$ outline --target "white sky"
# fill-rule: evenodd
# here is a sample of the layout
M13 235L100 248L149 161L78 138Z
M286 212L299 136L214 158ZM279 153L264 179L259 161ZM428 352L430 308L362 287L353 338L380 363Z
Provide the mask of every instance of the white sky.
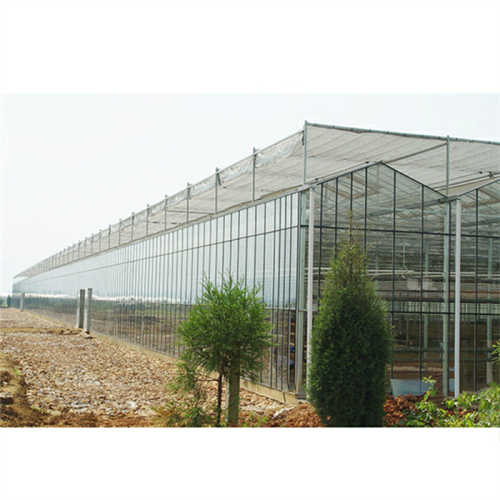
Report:
M15 1L2 1L0 17L2 246L1 294L11 292L12 276L51 254L171 194L250 154L253 147L262 148L300 129L305 120L336 125L500 141L500 3L496 1L319 1L204 1L189 0ZM428 437L404 431L407 445L417 451L417 462L409 477L410 455L400 462L401 438L388 433L355 435L332 431L296 443L297 430L244 441L245 454L232 442L209 433L174 435L177 444L188 436L204 447L204 462L194 483L188 468L179 463L184 448L178 444L171 455L156 457L149 441L126 429L127 435L107 434L98 440L76 431L71 434L72 445L78 448L77 456L59 454L65 443L31 435L24 448L16 435L3 434L10 459L0 464L20 495L19 482L40 500L155 498L166 490L172 474L190 488L176 490L176 498L313 498L323 497L321 486L341 492L340 498L396 499L403 487L408 500L421 497L421 488L406 488L426 465L436 472L441 466L426 463L434 448L446 451L449 476L466 446L483 460L467 464L469 477L493 477L500 463L487 434L474 434L474 440ZM267 493L256 496L256 481L236 490L222 488L227 477L252 466L264 450L271 450L259 472L258 487ZM472 481L453 489L448 481L433 485L434 494L441 499L481 497L483 483ZM94 482L72 487L76 456L80 474L85 460L92 463ZM127 473L131 454L141 458L125 481L103 489L112 474ZM57 484L47 480L49 470L42 465L55 461L61 472ZM17 476L13 464L22 464L22 471L30 470L31 484ZM167 450L173 443L163 434L153 441ZM327 445L329 462L313 460ZM240 456L234 463L221 465L227 456ZM216 452L220 443L231 451L229 455ZM383 472L373 465L386 462ZM61 464L61 456L72 458Z

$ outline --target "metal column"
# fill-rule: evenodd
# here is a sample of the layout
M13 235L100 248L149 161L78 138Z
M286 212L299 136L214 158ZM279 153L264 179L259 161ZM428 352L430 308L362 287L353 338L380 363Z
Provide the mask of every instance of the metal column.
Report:
M215 170L215 175L214 194L214 213L217 214L218 212L218 194L219 174L219 170L217 167Z
M305 222L306 192L299 193L299 216L298 253L297 260L298 264L297 275L297 301L296 318L295 341L295 389L297 396L304 397L303 363L304 343L304 325L305 303L305 270L306 248L306 233Z
M456 204L456 230L455 253L455 306L454 351L455 384L455 398L460 394L460 307L461 303L460 299L461 277L461 199L457 197Z
M492 314L491 293L492 287L491 283L493 268L493 240L492 238L489 239L488 258L488 293L487 297L488 301L487 306L487 313L488 313L486 321L487 330L486 331L487 345L487 349L492 349L492 328L493 318ZM488 355L489 359L486 366L486 381L488 385L493 381L493 363L491 358L492 354L490 352Z
M165 201L164 218L164 228L166 231L167 227L167 213L168 199L168 195L165 195Z
M424 359L427 359L427 355L429 331L429 303L425 300L422 305L424 313L425 313L423 318L424 324ZM427 280L429 275L429 251L430 245L427 241L424 247L424 279ZM422 283L422 287L425 285Z
M307 369L309 369L310 363L310 344L313 322L313 297L314 275L314 227L315 223L314 219L315 201L315 192L313 186L309 191L309 222L308 245L308 268L307 299L307 319L306 340L307 362Z
M449 152L450 144L450 138L451 137L447 136L446 149L446 197L450 196L449 195L449 175L450 165L449 161L450 157L450 150Z
M256 148L253 148L253 156L252 175L252 202L256 201L255 200L255 184L256 164L257 152Z
M303 145L304 149L303 156L303 185L305 185L307 181L307 161L306 163L307 155L307 122L306 120L304 124L303 139Z
M442 338L443 360L443 395L448 397L449 389L449 274L450 240L450 229L449 225L450 217L450 203L446 203L445 212L444 243L443 282L444 280L443 301L443 327Z

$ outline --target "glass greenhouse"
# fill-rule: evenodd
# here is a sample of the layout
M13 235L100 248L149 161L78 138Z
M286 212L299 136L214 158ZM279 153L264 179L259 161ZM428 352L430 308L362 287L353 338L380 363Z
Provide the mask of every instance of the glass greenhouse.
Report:
M307 367L308 341L326 275L338 240L344 236L352 214L369 255L369 273L382 297L387 301L396 341L394 358L387 375L388 381L414 383L429 375L436 380L440 394L479 390L493 381L500 383L499 366L492 363L492 346L500 340L500 143L336 127L306 122L302 130L224 169L216 170L211 176L71 246L17 275L13 289L15 305L71 323L81 323L84 311L93 331L175 357L180 350L176 330L199 294L203 275L216 283L226 270L244 279L247 285L261 284L276 346L267 353L260 384L276 391L304 396Z

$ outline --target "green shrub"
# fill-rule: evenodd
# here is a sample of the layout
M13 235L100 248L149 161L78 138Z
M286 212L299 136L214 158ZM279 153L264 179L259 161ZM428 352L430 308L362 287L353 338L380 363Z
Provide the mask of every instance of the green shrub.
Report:
M500 427L500 386L493 383L486 389L477 394L473 393L460 393L457 398L444 399L443 403L447 408L441 408L429 398L435 395L434 380L430 379L423 379L431 382L432 386L426 393L421 401L415 404L415 410L408 411L406 415L407 422L403 425L411 427Z
M384 413L386 370L392 351L392 336L385 302L377 295L374 284L367 274L366 254L351 229L349 236L338 244L336 257L332 260L331 269L327 275L318 314L312 330L310 368L308 374L308 397L324 426L343 427L382 426Z

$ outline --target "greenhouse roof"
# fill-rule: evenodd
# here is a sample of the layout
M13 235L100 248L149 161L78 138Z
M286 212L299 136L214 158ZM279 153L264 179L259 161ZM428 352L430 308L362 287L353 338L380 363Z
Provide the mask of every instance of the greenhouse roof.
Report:
M77 254L87 256L95 253L94 247L109 249L207 216L287 190L298 188L372 164L383 163L444 194L456 195L500 177L500 143L483 141L341 127L306 122L305 127L296 133L268 147L258 150L246 158L226 168L218 170L208 177L124 220L119 222L21 273L17 277L34 275L40 273L45 262L50 269L66 263L65 258ZM100 243L105 238L104 247ZM55 265L47 264L57 261Z

